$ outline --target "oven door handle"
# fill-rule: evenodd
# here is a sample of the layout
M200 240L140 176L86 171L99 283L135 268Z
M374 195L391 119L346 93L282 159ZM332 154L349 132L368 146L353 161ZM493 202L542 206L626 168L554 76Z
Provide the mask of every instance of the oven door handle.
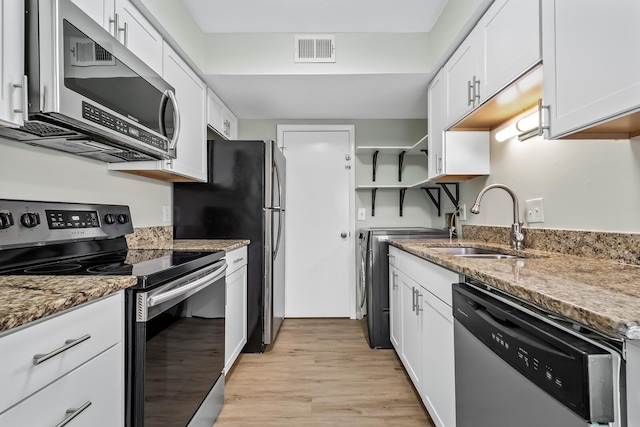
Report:
M170 300L181 296L192 291L194 293L201 289L218 280L225 275L228 265L226 263L223 267L217 270L215 274L205 276L183 286L151 296L147 297L147 306L148 308L156 306Z

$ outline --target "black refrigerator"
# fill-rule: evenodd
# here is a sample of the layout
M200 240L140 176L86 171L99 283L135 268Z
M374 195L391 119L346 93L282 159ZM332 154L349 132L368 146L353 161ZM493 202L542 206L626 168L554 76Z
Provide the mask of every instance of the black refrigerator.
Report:
M208 142L208 183L175 183L173 195L173 230L175 239L249 239L251 243L248 247L247 322L247 343L243 351L253 353L265 351L266 347L274 341L284 317L285 217L285 156L273 141L236 141L214 140Z

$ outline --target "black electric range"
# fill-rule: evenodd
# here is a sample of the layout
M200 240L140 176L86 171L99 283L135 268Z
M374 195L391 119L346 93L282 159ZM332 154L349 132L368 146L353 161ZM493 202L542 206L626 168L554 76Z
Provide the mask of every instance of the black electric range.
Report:
M113 276L136 276L137 284L125 290L125 397L124 424L129 427L164 425L197 426L211 423L222 408L224 396L225 326L226 292L224 251L200 252L163 249L129 249L125 235L134 232L128 206L8 200L0 199L0 275Z
M137 276L138 282L134 289L149 289L171 281L214 263L224 257L224 251L177 251L169 249L129 249L124 235L134 232L128 206L96 205L8 200L0 200L0 275L72 275Z

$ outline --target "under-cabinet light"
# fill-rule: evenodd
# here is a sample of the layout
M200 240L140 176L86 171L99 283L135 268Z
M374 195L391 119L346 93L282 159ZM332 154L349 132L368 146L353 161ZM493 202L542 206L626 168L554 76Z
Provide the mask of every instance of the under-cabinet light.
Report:
M518 135L520 140L526 139L537 134L537 131L530 135L530 133L538 128L539 124L539 114L537 109L536 111L522 118L496 133L495 137L498 142L503 142Z

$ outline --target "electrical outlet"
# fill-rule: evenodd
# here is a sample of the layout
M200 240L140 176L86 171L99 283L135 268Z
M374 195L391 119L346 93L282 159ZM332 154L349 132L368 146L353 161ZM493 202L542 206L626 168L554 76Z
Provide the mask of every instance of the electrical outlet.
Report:
M460 204L459 207L458 215L458 219L461 221L466 221L467 219L466 214L467 216L467 213L466 204Z
M171 220L171 213L170 206L166 206L166 205L162 207L163 218L163 222L165 223L169 223Z
M366 220L366 208L358 208L358 213L357 218L359 221L363 221Z
M543 223L544 221L543 202L543 198L539 198L537 199L531 199L525 201L525 214L527 223Z

